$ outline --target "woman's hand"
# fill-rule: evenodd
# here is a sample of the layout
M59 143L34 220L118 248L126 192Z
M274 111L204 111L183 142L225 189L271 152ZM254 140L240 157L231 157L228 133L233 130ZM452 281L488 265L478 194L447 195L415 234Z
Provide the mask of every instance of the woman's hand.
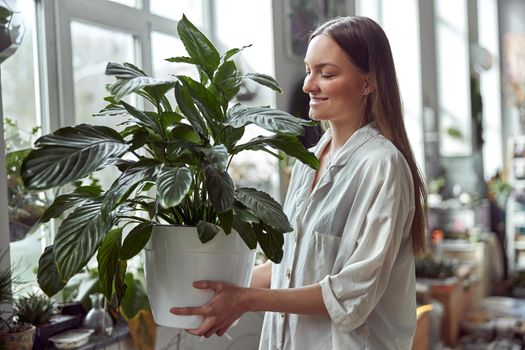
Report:
M170 309L170 312L176 315L199 315L203 316L203 321L199 328L195 329L185 330L189 333L196 336L204 336L207 338L214 334L219 336L223 336L230 326L248 310L245 302L246 298L247 288L243 288L229 283L218 281L197 281L192 284L196 289L212 289L216 294L209 303L198 307L174 307Z

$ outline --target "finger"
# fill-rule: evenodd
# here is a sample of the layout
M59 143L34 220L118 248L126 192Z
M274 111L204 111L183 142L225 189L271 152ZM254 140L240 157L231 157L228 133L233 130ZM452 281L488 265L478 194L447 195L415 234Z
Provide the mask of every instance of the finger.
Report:
M193 335L194 336L201 336L200 331L199 329L185 329L185 331L189 334Z
M221 337L226 333L229 328L230 328L231 324L228 324L228 325L221 328L216 331L216 334L220 337Z
M197 281L193 282L193 287L197 289L211 289L215 291L219 288L220 282L215 281L203 280L199 280L201 281Z
M191 329L186 329L186 332L193 335L198 336L204 336L209 333L209 332L212 328L215 329L219 328L215 326L213 321L209 319L205 319L201 325L197 328Z
M206 332L204 336L207 338L208 338L214 334L218 331L219 327L214 327L212 328Z
M204 315L206 310L202 307L173 307L169 310L171 314L180 315L186 315L184 316L191 315Z

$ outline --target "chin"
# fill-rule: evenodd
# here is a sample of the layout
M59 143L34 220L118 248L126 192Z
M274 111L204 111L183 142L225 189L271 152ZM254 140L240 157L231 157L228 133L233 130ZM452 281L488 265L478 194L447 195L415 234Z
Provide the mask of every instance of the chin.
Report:
M327 121L330 119L325 116L321 114L317 113L313 113L311 111L309 114L310 119L314 120L315 121Z

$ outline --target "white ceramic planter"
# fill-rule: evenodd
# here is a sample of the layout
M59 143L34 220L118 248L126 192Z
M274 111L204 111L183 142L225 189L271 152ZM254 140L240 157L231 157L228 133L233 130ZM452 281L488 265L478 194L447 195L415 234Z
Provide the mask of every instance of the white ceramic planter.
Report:
M168 311L172 307L199 306L207 303L215 294L210 290L201 290L193 288L192 283L198 280L208 280L225 281L241 286L249 286L255 258L255 250L250 250L236 232L226 235L222 232L218 234L210 241L205 244L200 243L196 227L173 226L154 226L151 237L145 248L145 273L149 300L155 322L160 326L188 329L198 328L202 321L202 316L175 316Z

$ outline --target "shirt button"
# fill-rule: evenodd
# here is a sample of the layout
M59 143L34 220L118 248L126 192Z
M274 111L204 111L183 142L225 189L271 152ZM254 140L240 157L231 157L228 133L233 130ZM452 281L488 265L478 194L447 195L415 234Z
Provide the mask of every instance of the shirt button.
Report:
M298 235L297 231L294 235L294 241L297 242L298 242Z
M286 271L286 276L289 280L291 277L291 271L292 270L288 269Z
M284 319L285 315L284 313L280 313L281 320L282 319Z

